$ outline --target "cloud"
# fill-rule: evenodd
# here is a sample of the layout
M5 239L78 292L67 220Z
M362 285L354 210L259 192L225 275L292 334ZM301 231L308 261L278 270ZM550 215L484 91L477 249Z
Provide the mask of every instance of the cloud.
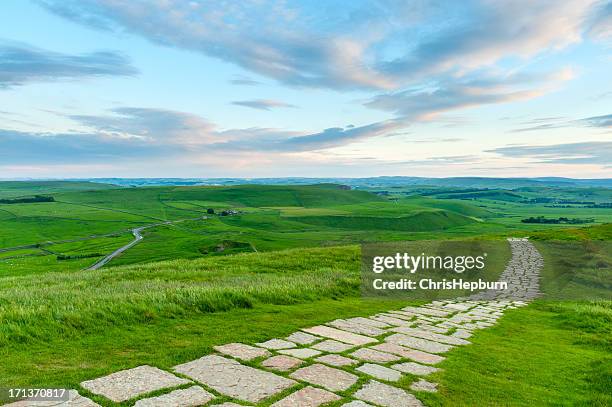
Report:
M268 111L274 108L294 108L297 106L279 101L266 99L255 99L257 100L233 101L232 104L255 109Z
M142 140L108 136L100 133L41 133L23 132L0 129L0 163L4 165L53 164L82 163L95 164L93 163L122 161L126 159L159 157L164 155L177 153L177 148L173 147L151 144Z
M113 109L111 115L73 115L69 117L92 131L113 137L138 139L150 143L161 143L188 146L194 146L208 144L218 140L216 133L215 125L197 115L165 109L125 107Z
M563 48L582 41L586 34L601 35L610 7L601 7L597 0L533 1L529 0L445 2L418 2L384 1L374 3L344 2L322 6L306 3L288 3L271 1L239 2L230 5L214 1L189 1L169 0L154 2L128 2L93 0L38 0L39 4L56 14L94 28L125 31L144 37L157 44L194 51L235 64L247 70L289 85L341 89L399 90L431 74L450 75L463 75L504 61L505 65L520 65L522 59Z
M483 105L503 103L526 100L541 96L555 88L559 83L572 77L571 71L563 70L552 74L540 75L516 75L496 77L492 76L457 80L452 78L424 87L377 95L366 102L365 106L395 113L399 117L407 121L425 121L430 120L445 112ZM532 83L539 79L541 83L535 88Z
M0 129L0 163L5 164L63 164L69 162L101 163L127 161L138 158L149 160L169 159L182 160L213 156L279 153L293 153L322 150L376 137L403 126L404 125L393 120L355 127L350 125L343 128L329 128L320 132L307 134L302 132L268 128L219 129L215 124L195 114L162 109L130 107L115 108L106 115L72 115L67 117L75 122L76 130L60 133L38 132L28 132Z
M526 158L534 160L539 163L570 164L580 164L603 165L610 168L612 161L612 142L598 141L586 142L537 146L529 145L509 146L496 148L491 150L487 150L487 152L496 153L506 157L521 158Z
M235 85L253 86L260 85L261 83L248 77L244 76L236 76L228 82Z
M536 123L543 123L533 126L525 127L512 130L512 132L525 132L547 130L568 127L591 127L608 129L606 128L612 128L612 114L596 116L575 120L562 120L564 117L553 118L546 118L536 119L539 121L530 121L525 124Z
M0 41L0 90L35 82L45 82L61 80L73 80L93 77L114 76L126 76L135 75L137 72L126 57L121 54L110 51L100 51L87 54L73 55L63 54L40 49L24 44L4 41Z
M595 116L583 119L578 122L580 122L587 126L594 127L608 128L612 128L612 114L606 114L608 115Z
M606 40L612 37L612 1L602 1L596 13L594 13L591 21L591 25L589 30L589 34L595 38L599 40Z

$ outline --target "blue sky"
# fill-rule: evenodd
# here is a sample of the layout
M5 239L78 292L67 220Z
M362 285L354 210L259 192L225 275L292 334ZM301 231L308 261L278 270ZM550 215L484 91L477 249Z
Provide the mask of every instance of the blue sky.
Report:
M53 177L242 177L412 175L417 176L533 176L612 177L612 4L608 1L336 1L314 2L140 0L4 0L0 5L0 178Z

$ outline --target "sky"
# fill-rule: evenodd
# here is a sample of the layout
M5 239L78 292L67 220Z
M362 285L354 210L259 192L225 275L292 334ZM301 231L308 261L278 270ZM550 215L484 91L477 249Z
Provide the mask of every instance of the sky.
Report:
M191 177L355 177L401 175L431 177L464 176L526 177L551 176L594 178L612 177L612 1L586 0L379 1L147 0L5 0L0 3L0 178Z

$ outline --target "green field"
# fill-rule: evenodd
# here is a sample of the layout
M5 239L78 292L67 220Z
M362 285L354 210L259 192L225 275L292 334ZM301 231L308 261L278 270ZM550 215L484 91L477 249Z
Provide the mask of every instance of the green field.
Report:
M360 293L360 242L451 239L487 239L502 242L508 236L530 236L546 259L541 284L547 296L527 307L508 312L496 327L478 332L471 340L475 345L453 350L434 377L442 390L437 394L418 395L430 405L509 405L611 405L612 329L612 253L607 249L612 236L612 208L593 207L612 200L609 188L524 188L467 191L452 187L420 187L348 189L332 184L306 186L266 185L122 188L105 184L60 182L0 182L0 197L13 199L38 195L53 197L53 202L0 204L0 361L0 386L76 387L80 381L145 363L166 368L208 354L214 345L230 342L253 342L286 335L299 328L343 317L365 315L405 306L406 300L362 299ZM131 229L142 227L143 240L97 271L84 269L133 239ZM521 223L522 219L536 216L593 219L593 223L578 225ZM229 209L236 213L220 216Z

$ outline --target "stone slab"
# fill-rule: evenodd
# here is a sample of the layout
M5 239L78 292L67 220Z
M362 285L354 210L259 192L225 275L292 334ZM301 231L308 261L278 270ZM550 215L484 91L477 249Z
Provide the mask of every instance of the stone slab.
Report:
M322 338L312 335L308 334L304 332L299 332L299 331L289 335L286 339L289 341L302 345L307 345L317 341L321 339Z
M341 407L373 407L372 405L362 401L358 400L355 400L348 403L342 405Z
M330 353L340 353L348 350L354 347L353 345L349 345L341 342L329 339L310 346L314 349Z
M324 355L319 357L315 359L315 361L329 365L338 367L349 366L354 365L360 363L353 359L339 355L331 354L329 355Z
M295 381L265 371L242 365L235 360L216 355L208 355L194 361L175 366L174 370L210 387L221 394L241 400L255 403L277 394L295 385Z
M193 386L189 388L176 390L166 394L155 397L138 400L133 407L158 407L162 406L183 407L195 407L203 405L215 398L214 395L208 392L199 386Z
M471 343L463 339L438 333L427 331L425 330L407 327L397 327L390 330L394 332L401 333L411 336L429 340L446 344L453 345L466 345Z
M437 383L435 383L429 382L423 379L421 379L416 382L415 382L410 385L410 389L414 391L419 391L430 392L432 393L437 392Z
M378 342L376 339L361 335L345 331L330 327L320 325L314 327L303 329L305 332L316 335L332 339L342 342L358 346L361 346L369 344Z
M62 401L42 401L22 400L8 404L5 404L4 407L99 407L101 406L90 399L80 395L76 390L69 390L68 395L68 400Z
M271 356L270 352L264 349L240 343L231 343L227 344L218 346L214 346L214 349L222 354L246 361L248 361L261 357Z
M347 372L320 364L316 364L299 369L290 375L291 378L307 382L324 388L331 391L343 391L347 389L357 382L358 378L357 376Z
M186 379L180 378L155 367L144 365L134 368L121 371L96 379L82 382L81 386L94 394L103 396L115 402L122 402L154 391L177 386L189 383Z
M417 375L427 375L435 372L441 369L439 369L434 367L423 365L413 362L404 362L406 363L395 364L391 366L392 368L400 371L406 373Z
M288 371L293 369L304 363L302 360L290 356L284 355L277 355L265 360L261 362L261 365L268 368L280 371Z
M377 379L381 380L390 381L394 382L400 380L401 374L396 370L391 369L377 364L366 363L356 369L356 370L371 376Z
M354 357L361 360L371 362L384 363L396 361L402 359L396 355L384 352L369 348L361 348L350 354L350 356Z
M425 315L430 316L443 317L447 316L453 312L449 311L437 310L424 307L406 307L401 309L403 310L401 311L417 314Z
M425 339L409 336L402 334L394 334L384 339L385 341L420 350L430 353L443 353L447 352L453 348L451 345L442 344L437 342L431 341Z
M352 321L339 319L326 324L334 327L339 329L357 334L361 334L371 336L378 336L383 335L386 331L382 329L373 326Z
M294 348L298 346L295 343L288 341L280 339L272 339L262 343L256 343L257 346L272 350L276 350Z
M355 393L353 397L384 407L423 407L423 404L413 395L401 389L372 380L371 380Z
M308 386L297 391L277 402L270 407L316 407L335 401L342 399L337 395L328 391Z
M410 349L394 343L385 342L374 346L370 347L372 349L394 354L399 356L403 358L407 358L421 363L430 364L436 364L444 360L445 358L439 355L429 353L418 350Z
M322 352L314 349L306 348L298 348L296 349L291 349L279 350L278 353L291 356L302 359L305 359L321 355Z

